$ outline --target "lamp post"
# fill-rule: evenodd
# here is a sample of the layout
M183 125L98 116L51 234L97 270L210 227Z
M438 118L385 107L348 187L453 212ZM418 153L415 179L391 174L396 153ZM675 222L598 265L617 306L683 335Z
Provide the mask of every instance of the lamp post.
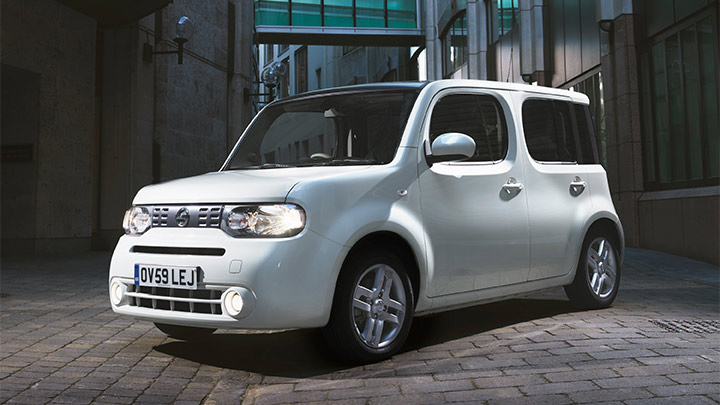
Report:
M173 41L177 44L178 48L177 50L169 51L153 51L153 47L148 43L144 43L143 48L143 60L151 64L153 55L162 54L178 54L178 64L183 64L184 44L192 37L193 31L193 24L191 19L186 16L181 16L176 20L175 27L175 34Z

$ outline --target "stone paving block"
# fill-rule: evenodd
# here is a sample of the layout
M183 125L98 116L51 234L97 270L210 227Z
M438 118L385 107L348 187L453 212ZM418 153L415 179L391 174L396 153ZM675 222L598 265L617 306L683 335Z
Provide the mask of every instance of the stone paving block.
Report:
M344 379L342 380L305 380L296 384L294 390L297 391L324 390L329 390L344 389L362 387L365 382L361 379Z
M667 377L678 383L685 384L716 383L720 383L720 372L714 371L716 372L699 372L693 373L675 374L671 374L667 375Z
M682 384L663 386L649 387L648 390L658 396L674 396L697 395L715 394L720 392L720 382L712 384Z
M603 388L608 388L613 389L618 388L641 387L646 387L662 385L672 385L673 381L663 376L641 376L637 377L626 377L620 378L598 379L593 380L596 384Z
M364 398L382 396L391 396L400 394L400 389L397 387L387 386L380 388L368 387L347 389L345 390L335 390L327 392L327 398L331 400L355 398Z
M472 380L476 387L483 389L484 388L496 388L505 387L522 386L542 384L547 383L546 379L538 375L528 374L530 375L502 376L494 376L478 378Z
M508 387L504 388L477 389L473 390L449 392L444 394L445 398L448 402L459 402L478 403L478 401L485 401L493 399L500 399L504 400L507 399L523 397L523 393L519 391L516 387Z
M717 404L714 400L704 396L697 396L692 395L688 396L655 398L651 398L640 400L629 400L625 401L625 404L630 405L674 405L678 404L687 405L704 405Z
M445 392L467 390L475 388L472 382L468 380L431 381L427 382L407 383L401 383L400 386L401 392L404 394L426 393L433 392Z
M374 405L397 404L430 405L444 403L445 401L442 393L425 393L421 394L408 394L400 396L386 396L369 398L369 404ZM360 403L365 404L364 398Z
M588 380L603 378L614 378L620 375L610 369L593 369L558 372L545 373L544 376L549 382L566 382Z
M576 392L569 394L571 401L578 403L587 403L594 404L603 401L624 401L634 399L644 399L651 398L653 394L642 388L620 388L610 390L598 389Z
M624 377L646 376L653 375L664 375L685 373L691 371L686 366L677 364L666 365L647 365L627 367L622 367L612 368L615 372Z
M523 386L519 387L522 392L528 395L535 395L556 394L597 389L598 386L589 381L578 381L572 382L549 383Z
M523 397L506 398L496 399L490 399L487 404L494 405L559 405L570 404L574 402L566 395L560 394L554 394L552 395L542 395Z

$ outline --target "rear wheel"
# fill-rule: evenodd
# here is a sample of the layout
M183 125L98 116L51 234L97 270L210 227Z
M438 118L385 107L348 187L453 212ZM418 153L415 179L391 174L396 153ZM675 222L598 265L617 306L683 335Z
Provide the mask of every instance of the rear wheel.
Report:
M399 351L407 337L410 328L414 305L413 291L406 269L405 263L394 253L384 250L371 250L353 256L343 268L338 281L330 321L323 331L323 335L330 346L343 358L352 362L373 362L388 358Z
M209 337L216 329L204 328L174 325L159 323L155 323L155 325L160 331L173 338L189 341L192 340L198 340Z
M576 306L583 309L595 309L609 307L617 296L620 280L620 265L618 243L614 237L602 232L593 231L588 234L583 244L575 277L573 283L565 287L566 294L572 303Z

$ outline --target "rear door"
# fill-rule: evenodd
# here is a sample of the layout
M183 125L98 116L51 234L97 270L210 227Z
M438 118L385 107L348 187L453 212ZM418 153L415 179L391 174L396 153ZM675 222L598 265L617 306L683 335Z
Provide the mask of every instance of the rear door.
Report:
M582 229L592 209L592 200L590 195L591 177L602 168L597 165L597 148L588 135L589 119L586 106L572 103L566 98L547 99L528 96L522 102L522 123L525 145L528 151L525 172L530 232L530 268L528 280L537 280L565 275L574 269L578 259L578 254L583 238Z

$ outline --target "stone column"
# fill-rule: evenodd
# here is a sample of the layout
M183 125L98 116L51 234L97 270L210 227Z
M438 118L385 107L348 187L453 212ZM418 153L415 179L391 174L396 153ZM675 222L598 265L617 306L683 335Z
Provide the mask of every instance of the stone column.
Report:
M623 224L627 246L634 247L639 246L638 200L643 192L643 169L640 118L640 106L634 32L631 2L627 0L613 10L601 10L600 16L605 21L611 21L610 31L601 33L601 59L607 131L607 171L613 200L617 211Z
M487 38L487 9L485 0L467 0L468 42L468 78L475 79L487 80L487 47L488 43Z
M234 72L230 72L228 87L228 132L227 147L229 152L253 117L253 113L250 102L244 102L244 88L253 93L253 37L254 15L252 1L234 0L235 10Z

